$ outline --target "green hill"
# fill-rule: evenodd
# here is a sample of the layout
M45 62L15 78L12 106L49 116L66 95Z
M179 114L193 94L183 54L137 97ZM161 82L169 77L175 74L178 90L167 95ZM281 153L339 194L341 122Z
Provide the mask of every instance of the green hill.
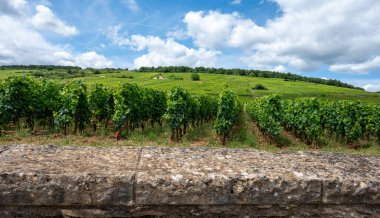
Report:
M135 83L141 86L154 88L166 91L176 86L180 86L194 93L204 93L212 95L218 95L226 86L238 94L244 102L255 97L276 93L282 95L287 98L306 97L317 97L327 99L336 99L359 100L365 102L376 104L380 104L380 93L375 93L367 92L362 90L338 87L302 81L292 81L276 78L268 78L232 75L200 73L200 81L195 81L191 80L191 73L157 73L135 72L122 70L109 73L103 70L95 73L89 70L85 70L80 74L71 74L67 75L67 72L24 70L0 70L0 80L10 76L17 76L25 75L35 77L40 77L63 82L70 80L84 80L88 85L96 83L103 83L110 86L114 86L120 82L124 82ZM258 90L252 89L258 84L262 84L268 90Z

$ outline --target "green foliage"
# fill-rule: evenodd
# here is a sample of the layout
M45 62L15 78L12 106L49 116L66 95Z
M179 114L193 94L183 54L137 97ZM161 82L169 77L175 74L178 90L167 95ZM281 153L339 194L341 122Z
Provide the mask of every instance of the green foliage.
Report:
M0 121L3 125L7 123L12 120L15 125L19 125L20 118L26 118L27 124L30 129L33 130L34 124L34 119L38 112L42 110L41 106L39 103L41 97L43 97L39 91L39 85L36 81L31 79L27 77L9 77L3 81L1 86L0 101L0 107L1 121Z
M307 140L307 142L315 144L317 139L322 133L322 122L320 114L321 114L321 100L314 98L301 98L293 101L289 101L284 104L285 107L283 115L283 123L285 127L293 132L300 137Z
M68 127L74 126L74 132L83 131L91 119L94 129L99 123L104 122L106 128L112 117L113 124L119 131L123 127L132 130L139 127L143 128L149 121L152 126L156 123L162 125L161 118L165 116L173 140L180 140L189 128L193 128L217 118L214 123L215 130L225 144L233 126L238 122L237 117L242 108L238 102L234 93L230 91L223 91L220 95L218 100L214 97L203 95L194 95L182 88L174 88L167 95L162 91L151 89L142 88L134 84L121 84L116 88L111 90L100 84L96 84L90 87L88 92L85 84L81 81L70 81L63 86L56 82L26 77L10 77L0 82L0 130L26 124L32 131L35 122L48 124L51 130L54 124L64 129L65 134ZM284 100L277 94L256 99L247 105L247 112L257 123L262 132L273 137L279 137L282 127L310 143L316 143L320 140L319 136L325 136L329 134L349 144L357 145L361 139L372 140L377 138L380 143L380 106L368 104L357 101L330 101L313 98L303 98L292 100Z
M190 109L191 100L191 96L187 91L180 87L173 88L168 94L167 105L167 109L165 114L165 118L169 127L171 130L171 140L179 141L182 136L186 131L186 126L190 118L191 108Z
M375 123L374 130L375 134L377 137L378 142L380 145L380 105L379 105L375 107L374 106L373 121Z
M161 119L165 113L167 105L167 101L165 93L162 91L152 89L148 89L148 90L150 97L147 103L148 103L150 111L149 114L149 115L150 120L151 118L152 124L157 123L161 125Z
M58 111L54 113L55 123L60 126L64 129L64 134L66 134L68 125L74 123L74 133L76 133L79 127L79 132L83 132L86 123L88 123L90 116L90 111L87 99L87 92L86 85L81 81L77 80L66 83L63 89L60 94L61 94L61 106Z
M0 136L2 135L2 131L10 121L12 119L11 114L11 109L9 103L6 99L7 94L6 94L4 86L4 82L3 82L1 83L0 84Z
M216 98L210 96L202 95L198 95L197 98L199 102L200 105L198 113L199 113L198 118L201 123L202 123L205 121L209 121L215 117L217 113L218 107L218 102Z
M62 90L62 86L60 84L43 79L39 82L39 86L38 90L39 94L38 99L38 103L36 103L40 106L40 110L37 113L38 118L40 118L44 120L44 122L51 126L54 124L54 111L58 111L60 107L60 103L61 99L60 92Z
M218 135L222 137L222 144L225 145L227 138L231 131L233 126L237 120L238 115L241 110L241 106L238 102L236 96L233 92L228 90L225 90L220 93L219 97L218 104L217 116L215 122L214 127Z
M305 140L309 143L316 143L319 136L323 135L326 131L335 136L349 143L355 143L361 138L379 137L380 117L379 106L362 103L358 101L327 101L314 98L302 98L284 101L277 95L270 96L265 96L255 100L247 106L247 111L253 119L257 122L260 129L265 133L275 137L280 136L281 126L292 132L299 137Z
M281 124L283 109L283 99L278 95L269 95L254 100L253 102L247 105L247 111L253 120L257 122L259 128L266 134L272 137L277 138L279 137L282 129Z
M306 77L299 75L288 73L283 73L271 71L257 70L232 69L217 68L213 68L197 67L193 68L185 66L169 66L163 67L142 67L133 71L140 72L149 72L172 73L176 73L183 72L192 73L207 73L218 74L235 75L255 77L272 78L280 78L289 81L305 81L314 83L319 84L323 84L332 86L343 87L354 89L358 89L363 90L363 89L337 80L327 79L329 80L318 78Z
M199 81L200 79L200 75L197 73L192 73L191 76L191 80L195 81Z
M125 123L127 129L129 128L133 130L136 126L142 119L145 115L142 113L143 107L142 109L143 103L143 95L141 89L135 84L125 83L121 84L115 89L114 94L114 113L112 118L116 129L120 130Z
M204 122L204 121L213 119L215 117L217 104L214 98L206 96L196 96L192 95L184 89L179 87L175 87L168 93L167 106L166 112L164 116L171 131L171 140L179 141L182 137L186 133L190 123L194 127Z
M112 108L110 104L109 104L111 96L111 94L109 90L102 84L95 84L90 87L90 90L88 96L89 106L91 113L91 123L92 121L94 131L96 131L97 125L102 122L104 122L106 127L108 122L108 121L111 117L112 113Z
M226 85L239 96L239 99L246 102L250 101L254 97L260 97L267 94L280 94L287 99L292 99L300 97L316 97L324 99L360 100L367 103L380 104L380 94L368 92L358 90L341 88L323 85L314 85L307 82L301 82L297 81L293 82L284 82L284 79L275 79L252 77L247 74L247 76L221 75L205 71L203 72L197 68L196 72L195 69L189 73L179 73L180 71L173 73L161 73L163 79L153 79L160 74L156 72L146 73L134 72L114 69L110 71L104 69L100 70L101 74L97 75L93 75L93 69L84 69L85 73L84 79L87 84L102 83L108 87L115 87L117 83L121 81L120 77L134 78L124 82L135 83L142 87L148 87L161 90L166 92L176 86L180 86L193 93L217 96ZM67 74L67 70L55 68L51 72L44 69L38 70L32 68L29 70L2 70L0 73L0 79L4 79L10 76L30 75L34 72L41 72L45 75L52 73L60 73L55 75L42 77L48 79L53 79L59 83L63 83L72 79L65 76L75 77L81 75ZM252 87L259 83L270 89L266 91L256 91L252 92ZM202 82L195 82L190 79L191 73L198 72L201 77ZM175 80L170 77L170 74L180 78L184 78L184 80ZM81 69L75 69L77 73Z
M252 89L257 90L268 90L264 85L260 84L256 84Z
M379 129L378 108L372 105L364 104L358 101L338 101L334 102L333 101L329 102L325 102L323 109L323 116L324 128L332 134L333 134L340 138L345 140L349 143L355 143L358 139L371 136L371 135L376 136Z

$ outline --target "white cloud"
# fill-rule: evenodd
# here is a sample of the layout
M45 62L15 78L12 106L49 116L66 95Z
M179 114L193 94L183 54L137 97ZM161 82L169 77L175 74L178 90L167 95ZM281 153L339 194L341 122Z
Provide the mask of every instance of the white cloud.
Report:
M121 25L117 25L109 28L107 34L110 40L115 44L121 46L127 46L136 51L147 51L147 53L139 57L134 60L134 67L137 68L144 66L170 66L174 65L193 66L215 66L217 57L221 52L213 50L208 50L204 48L195 49L193 48L189 48L177 42L172 38L165 39L155 36L151 36L133 35L129 38L125 32L120 35Z
M109 38L110 38L112 42L120 46L126 46L130 44L130 41L128 37L127 33L124 33L120 34L120 29L121 31L122 26L120 23L119 25L113 26L108 28L108 32L107 34Z
M53 53L53 57L56 58L56 64L60 65L71 66L79 66L83 68L102 68L113 67L113 62L109 60L107 60L107 58L102 55L98 54L94 51L87 52L75 55L72 55L71 53L64 51L58 51Z
M353 84L355 86L364 88L367 91L373 92L380 91L380 79L375 79L377 78L369 79L358 78L354 79L343 79L342 81L349 84Z
M174 65L189 66L195 67L196 66L206 66L210 67L215 65L217 57L221 52L209 50L202 48L197 49L189 48L171 39L164 40L158 37L148 36L148 37L137 35L131 36L131 45L136 51L141 51L146 49L148 53L139 57L134 60L134 64L136 68L143 66L170 66Z
M207 14L201 11L199 12L188 12L185 16L184 21L187 25L188 35L194 39L194 43L198 46L212 49L224 46L228 40L231 34L232 29L238 16L237 14L222 14L215 11L211 11Z
M271 68L281 65L304 71L311 71L319 69L323 66L332 66L330 70L339 71L345 71L358 74L365 73L378 69L377 62L373 61L374 57L380 56L380 15L380 1L376 0L329 0L313 1L275 0L282 12L281 16L268 21L264 26L257 25L253 20L244 18L237 13L228 14L215 11L208 11L188 12L184 19L188 35L193 38L195 45L206 48L214 49L225 48L238 48L244 51L244 63L251 67L264 66Z
M13 14L4 14L0 15L0 65L4 65L21 64L25 65L34 64L46 64L69 65L77 65L83 67L89 66L90 64L96 67L107 67L113 64L103 56L99 55L94 52L80 54L67 48L69 46L53 44L47 41L34 25L30 22L31 18L26 15L27 5L22 4L23 1L19 1L18 7L19 13L24 16L13 16ZM8 1L0 0L4 3L13 4L11 0Z
M285 69L287 68L282 65L277 65L279 66L276 66L273 70L277 72L286 72L287 69Z
M94 51L90 51L92 52L88 52L80 54L75 57L75 65L87 68L87 67L96 68L102 68L111 67L113 66L113 62L108 60L103 56L98 54Z
M236 5L241 4L242 0L232 0L231 4Z
M124 0L125 4L129 7L130 10L134 12L138 11L139 8L137 3L136 0Z
M21 13L25 10L27 3L25 0L11 0L13 1L7 0L0 0L0 14L3 15L11 15L13 16L23 14Z
M76 28L72 26L69 26L62 21L47 7L42 5L37 5L36 8L37 13L35 14L31 20L32 24L38 29L42 30L46 30L60 34L64 36L70 36L78 34L78 32Z
M380 91L380 84L368 84L362 87L367 91L372 92L376 92Z
M27 23L23 20L19 20L13 17L1 16L0 19L0 64L39 64L48 63L50 64L56 62L55 57L51 55L53 52L64 50L58 46L53 45L45 40L38 32L30 28Z
M188 38L187 32L185 30L181 29L177 29L173 31L170 31L167 33L167 37L170 38L181 40L184 40Z
M361 74L366 74L369 72L373 71L380 70L380 56L376 56L376 57L372 59L365 62L353 64L336 64L331 66L330 69L331 70L337 72L349 72Z

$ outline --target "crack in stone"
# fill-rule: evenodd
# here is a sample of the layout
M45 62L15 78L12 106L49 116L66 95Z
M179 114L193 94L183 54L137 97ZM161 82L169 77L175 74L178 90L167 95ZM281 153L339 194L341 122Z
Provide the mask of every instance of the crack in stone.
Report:
M133 193L133 203L135 206L136 202L136 198L137 192L136 194L137 186L137 174L139 171L141 159L142 153L142 149L144 148L139 148L138 151L138 157L135 168L135 171L131 179L132 179L133 189L132 187Z
M320 203L323 204L324 189L323 185L324 187L324 182L322 179L321 184L320 199Z

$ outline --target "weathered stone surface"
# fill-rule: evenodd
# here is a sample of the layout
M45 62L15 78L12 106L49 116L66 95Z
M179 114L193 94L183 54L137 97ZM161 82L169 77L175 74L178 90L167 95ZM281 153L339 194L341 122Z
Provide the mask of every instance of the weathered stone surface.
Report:
M30 207L26 206L20 207L11 206L3 207L0 206L0 217L4 218L11 217L89 217L93 218L110 217L139 217L144 216L175 217L264 217L268 216L273 217L340 217L344 218L355 217L379 217L380 213L380 208L373 205L335 205L313 204L281 205L234 205L193 205L189 206L177 205L165 205L126 207L99 207L95 208L77 207L46 207L42 206L38 207Z
M355 203L380 204L380 170L379 157L353 156L329 153L311 153L299 152L272 154L253 150L234 149L153 148L142 149L142 156L137 179L137 203L142 204L279 204L289 204L298 202L307 203Z
M12 146L0 146L0 217L118 217L151 215L156 216L176 216L180 215L209 217L260 216L380 217L380 158L357 155L348 155L329 153L307 152L287 152L274 154L248 149L171 148L155 148L151 147L137 148L118 147L108 148L14 145Z
M85 147L27 146L29 145L21 145L11 147L0 155L0 205L80 205L84 206L95 205L129 205L133 204L133 180L136 170L136 165L138 161L139 149L112 148L104 149Z

